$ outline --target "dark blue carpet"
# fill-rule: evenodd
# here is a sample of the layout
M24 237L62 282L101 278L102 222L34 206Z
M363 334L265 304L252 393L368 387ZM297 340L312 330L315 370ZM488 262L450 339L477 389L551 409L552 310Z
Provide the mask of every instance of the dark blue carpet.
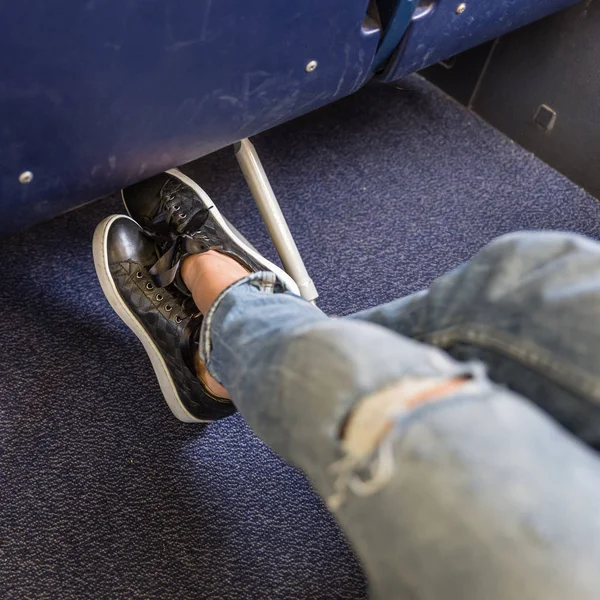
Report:
M250 433L239 416L205 427L180 424L169 415L141 346L106 304L94 275L90 244L96 222L121 208L117 201L107 199L0 242L2 273L0 329L0 598L82 600L87 598L192 599L365 599L366 587L359 566L334 523L301 474L284 464ZM590 196L418 79L411 79L404 90L376 87L257 137L255 141L322 298L320 306L330 313L345 314L420 289L441 273L463 261L496 235L519 229L565 229L600 237L600 207ZM241 231L272 257L266 234L230 151L223 151L188 166Z

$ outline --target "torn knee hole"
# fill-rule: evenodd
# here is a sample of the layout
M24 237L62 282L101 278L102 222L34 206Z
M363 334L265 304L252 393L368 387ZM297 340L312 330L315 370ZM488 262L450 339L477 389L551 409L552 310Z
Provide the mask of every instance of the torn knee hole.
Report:
M407 413L421 405L439 401L452 395L472 378L468 376L438 378L407 377L360 400L349 414L345 420L340 433L340 439L346 452L358 456L368 456L386 436L392 428L395 420L398 416Z
M471 379L470 375L451 378L427 378L407 377L383 389L360 400L347 417L340 432L340 438L344 452L343 458L331 465L330 470L335 475L334 492L327 500L330 509L335 510L342 504L348 490L359 496L371 495L383 487L392 477L394 466L392 439L388 436L397 418L424 404L440 401L451 396Z

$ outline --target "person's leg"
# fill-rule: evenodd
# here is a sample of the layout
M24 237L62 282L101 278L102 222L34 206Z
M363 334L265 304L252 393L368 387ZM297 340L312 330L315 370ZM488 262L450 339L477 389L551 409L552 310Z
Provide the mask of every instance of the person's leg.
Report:
M535 402L571 431L596 449L600 449L600 362L597 357L600 346L600 243L574 234L547 232L522 232L501 237L484 248L469 262L436 280L428 290L354 315L350 318L376 323L398 333L441 348L460 360L481 360L487 364L489 377Z
M555 425L547 416L514 393L490 383L477 363L457 362L442 351L413 341L372 323L355 320L332 320L303 300L288 293L272 273L255 273L241 280L239 271L229 273L226 259L208 253L186 259L182 277L205 315L199 350L210 372L227 390L252 429L288 461L304 470L336 515L363 562L375 597L436 599L522 599L595 598L600 584L600 524L597 508L600 502L600 467L593 453Z

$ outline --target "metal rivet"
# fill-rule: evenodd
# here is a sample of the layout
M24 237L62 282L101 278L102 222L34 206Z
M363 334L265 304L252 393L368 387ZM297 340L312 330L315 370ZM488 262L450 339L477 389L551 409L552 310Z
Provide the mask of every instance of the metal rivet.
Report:
M25 171L20 174L18 179L21 184L29 184L33 179L33 173L30 171Z
M466 3L460 3L456 9L456 14L461 14L465 11L467 6Z
M306 70L307 72L311 72L315 70L316 69L318 64L317 61L313 60L306 65Z

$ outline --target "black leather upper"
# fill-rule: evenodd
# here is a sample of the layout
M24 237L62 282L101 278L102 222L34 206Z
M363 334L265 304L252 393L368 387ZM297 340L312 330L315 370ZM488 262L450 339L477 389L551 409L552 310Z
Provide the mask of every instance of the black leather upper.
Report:
M209 420L227 416L236 411L230 401L217 399L209 395L194 373L193 355L196 350L201 318L191 298L183 296L175 289L156 288L149 274L149 269L156 260L156 251L154 242L145 235L137 224L124 217L113 222L108 234L107 245L109 268L118 291L130 310L134 313L159 350L175 383L181 401L190 413L198 419Z
M125 219L118 219L112 222L108 236L106 250L109 264L132 261L149 268L156 262L157 256L156 246L145 236L141 228L130 220Z
M145 230L153 235L168 239L184 233L191 228L197 230L205 220L207 210L194 191L175 177L166 173L162 173L122 190L124 201L130 214Z
M185 294L190 294L179 275L180 262L186 255L199 253L214 249L230 256L251 272L259 271L265 268L243 249L223 228L214 216L215 208L208 209L193 189L176 177L166 173L163 173L123 190L124 201L131 216L143 227L145 232L153 237L162 255L152 267L151 274L155 283L161 286L167 286L174 282L178 289Z

